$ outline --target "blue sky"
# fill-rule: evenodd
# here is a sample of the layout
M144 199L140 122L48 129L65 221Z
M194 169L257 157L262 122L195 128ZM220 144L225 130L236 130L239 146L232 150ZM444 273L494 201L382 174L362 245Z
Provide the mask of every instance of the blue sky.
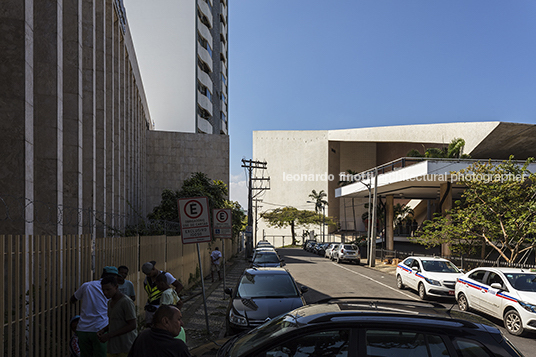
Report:
M252 156L252 131L257 130L300 130L335 129L449 122L496 121L536 123L536 0L341 0L336 2L323 0L229 0L229 120L231 144L231 199L238 200L245 206L244 175L240 160ZM124 0L152 116L158 130L168 118L151 107L151 97L165 89L160 80L157 90L148 85L151 74L144 62L156 55L150 48L151 31L158 31L154 23L143 30L138 30L140 21L150 23L153 14L146 10L138 14L137 4L142 0ZM173 12L162 11L155 22L166 16L173 22Z

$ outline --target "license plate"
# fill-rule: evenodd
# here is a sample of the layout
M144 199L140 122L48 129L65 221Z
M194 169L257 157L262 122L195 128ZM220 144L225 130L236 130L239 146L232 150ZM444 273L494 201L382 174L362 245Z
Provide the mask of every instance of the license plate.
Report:
M450 290L449 293L449 295L455 295L455 291L454 290Z

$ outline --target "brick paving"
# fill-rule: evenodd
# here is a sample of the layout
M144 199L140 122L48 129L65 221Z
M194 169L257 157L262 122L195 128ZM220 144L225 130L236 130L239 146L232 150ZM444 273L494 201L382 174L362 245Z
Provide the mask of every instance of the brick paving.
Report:
M229 295L225 294L223 281L218 281L216 275L214 284L211 281L210 271L204 272L205 278L205 294L207 298L207 308L208 322L210 334L207 334L207 328L201 283L196 288L188 290L188 295L180 297L185 301L182 310L186 333L187 337L186 341L189 348L191 349L206 343L212 340L214 341L223 337L225 333L225 321L226 311L229 301ZM250 265L244 256L244 250L228 260L226 264L225 281L225 287L234 288L241 273ZM221 272L223 278L223 268Z

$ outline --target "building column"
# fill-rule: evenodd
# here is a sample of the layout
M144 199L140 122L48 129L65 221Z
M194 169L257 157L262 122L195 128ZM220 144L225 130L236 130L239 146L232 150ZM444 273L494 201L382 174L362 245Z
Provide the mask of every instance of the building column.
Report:
M440 200L439 202L441 206L441 214L444 215L446 214L446 211L451 210L453 201L452 198L452 189L451 184L452 183L449 182L441 184L440 189ZM451 256L451 251L449 243L443 243L441 246L441 252L442 256Z
M394 215L394 195L387 195L386 198L386 250L394 250L394 231L393 227Z

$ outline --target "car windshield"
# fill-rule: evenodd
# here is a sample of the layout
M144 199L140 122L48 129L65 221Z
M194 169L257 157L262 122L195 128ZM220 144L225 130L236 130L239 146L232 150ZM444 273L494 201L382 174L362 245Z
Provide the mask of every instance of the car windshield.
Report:
M267 254L262 252L258 252L255 256L253 263L254 264L273 263L279 263L279 257L275 254Z
M425 271L439 273L461 273L459 269L453 264L449 261L431 260L422 260L423 268Z
M526 273L505 273L506 277L510 283L516 290L530 292L536 292L536 274Z
M260 298L283 297L298 297L298 292L292 278L287 274L253 274L245 273L242 277L238 286L237 297L242 298Z
M251 349L261 344L270 339L275 338L288 331L299 327L293 315L282 315L272 320L242 336L233 344L232 348L229 352L228 356L241 356L247 353Z

